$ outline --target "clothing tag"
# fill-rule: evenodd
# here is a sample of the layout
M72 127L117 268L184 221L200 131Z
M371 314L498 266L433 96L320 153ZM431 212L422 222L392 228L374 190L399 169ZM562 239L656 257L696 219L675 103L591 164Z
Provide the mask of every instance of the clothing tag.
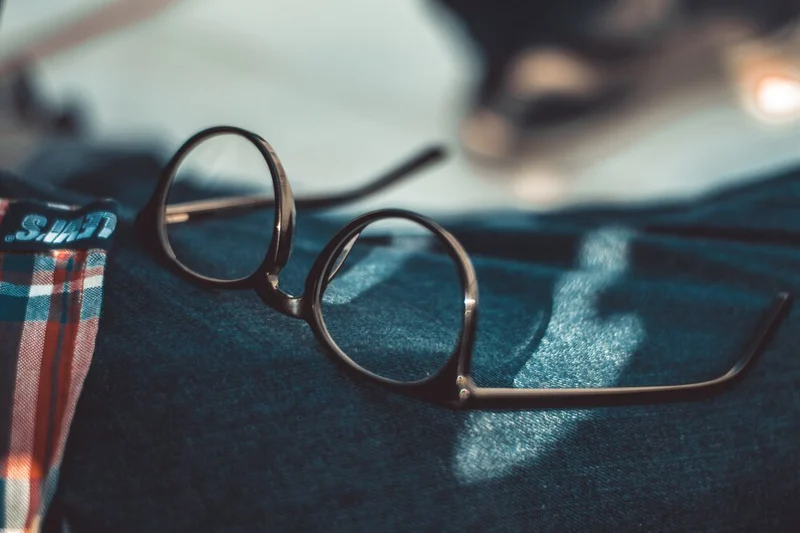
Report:
M116 228L118 217L118 204L112 200L102 200L77 208L53 203L24 200L7 202L5 212L0 219L0 251L38 251L64 248L75 249L107 248Z

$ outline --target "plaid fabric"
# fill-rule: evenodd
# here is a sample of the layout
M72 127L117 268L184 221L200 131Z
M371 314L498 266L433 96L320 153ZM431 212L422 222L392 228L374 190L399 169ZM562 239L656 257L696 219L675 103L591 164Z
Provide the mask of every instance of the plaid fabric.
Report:
M98 248L28 251L0 250L0 533L37 533L56 487L63 451L78 397L91 362L99 318L106 251ZM11 204L0 198L0 228Z

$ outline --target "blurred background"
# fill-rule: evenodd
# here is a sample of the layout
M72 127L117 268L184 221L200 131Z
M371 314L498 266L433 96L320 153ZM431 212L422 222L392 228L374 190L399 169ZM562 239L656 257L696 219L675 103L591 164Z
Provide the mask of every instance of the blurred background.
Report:
M353 207L356 211L375 206L400 206L437 214L499 208L547 210L575 204L648 202L694 197L717 188L765 176L800 161L800 36L796 24L800 1L563 0L559 1L381 0L23 0L0 0L0 167L25 173L33 161L89 161L75 156L109 148L148 151L167 158L192 132L221 122L251 129L265 137L279 153L297 194L334 192L362 183L431 143L443 143L450 152L446 162Z

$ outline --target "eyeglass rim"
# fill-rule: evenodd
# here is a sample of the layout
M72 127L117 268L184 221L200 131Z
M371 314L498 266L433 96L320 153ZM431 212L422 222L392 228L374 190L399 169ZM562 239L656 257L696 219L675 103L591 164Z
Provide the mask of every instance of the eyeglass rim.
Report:
M479 297L477 274L467 252L453 235L434 221L418 213L401 209L384 209L370 212L355 218L334 235L319 254L306 279L304 298L308 298L305 317L318 339L337 362L364 378L396 391L423 397L437 403L451 403L458 397L457 376L469 374L477 322ZM329 276L338 258L350 241L370 225L380 221L390 219L406 220L417 224L429 231L442 243L456 267L463 297L460 329L454 349L436 373L418 380L397 380L376 374L356 362L337 344L325 323L322 300Z
M157 245L154 250L179 274L188 275L207 288L231 289L252 288L263 278L276 276L287 263L290 257L296 222L296 212L294 199L286 172L277 154L270 144L260 136L248 130L233 126L222 125L210 127L195 134L183 143L166 165L161 174L154 192L136 222L150 227L148 233L155 234ZM191 152L203 143L211 139L223 135L235 135L248 141L259 151L268 166L273 187L275 207L271 234L269 244L263 260L251 273L243 277L230 279L210 277L198 272L184 264L177 256L169 239L166 220L166 210L169 193L181 164Z

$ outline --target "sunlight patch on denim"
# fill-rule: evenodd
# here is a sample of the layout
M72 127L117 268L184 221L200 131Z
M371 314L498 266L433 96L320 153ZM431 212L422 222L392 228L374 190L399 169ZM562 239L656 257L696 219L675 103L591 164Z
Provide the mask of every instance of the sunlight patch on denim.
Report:
M629 246L634 232L624 228L602 228L588 234L582 243L578 259L579 270L565 274L555 285L552 315L538 348L529 346L535 337L537 325L519 349L537 349L515 377L514 386L518 388L559 387L597 387L613 385L645 337L643 322L635 313L625 313L602 319L597 314L597 302L602 293L624 275L629 265ZM535 459L539 454L547 451L589 415L591 411L574 409L515 412L472 412L456 443L452 466L458 480L468 484L506 476L517 466Z

